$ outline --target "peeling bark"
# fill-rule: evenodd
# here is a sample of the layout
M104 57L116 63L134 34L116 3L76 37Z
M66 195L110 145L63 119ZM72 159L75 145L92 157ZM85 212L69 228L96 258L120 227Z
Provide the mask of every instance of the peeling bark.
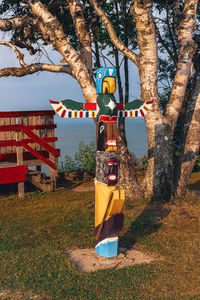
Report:
M39 64L27 65L22 68L17 68L11 67L13 68L8 68L0 69L0 77L7 77L12 76L21 77L27 75L33 74L37 72L44 71L54 72L58 73L66 73L72 75L71 68L65 65L55 65L45 64L37 63Z
M77 36L80 43L80 49L81 55L89 72L92 76L93 71L92 66L92 55L91 42L90 33L87 27L87 25L84 18L83 12L83 8L80 2L81 1L73 0L69 0L68 2L71 15L77 32Z
M138 34L137 39L140 50L139 57L139 68L141 92L141 99L146 101L153 98L156 101L151 110L145 117L146 127L148 135L148 144L149 154L148 165L145 177L142 183L142 187L145 195L147 197L154 194L159 197L163 195L162 185L160 182L160 178L165 178L165 182L167 183L167 190L171 191L171 182L167 179L173 176L171 173L172 169L171 164L172 162L170 150L166 152L166 164L162 164L160 160L161 147L165 146L167 143L167 148L171 149L171 143L170 130L164 125L165 121L160 111L159 106L157 90L157 63L158 59L154 20L151 13L151 1L144 1L136 0L132 2L132 7L131 7ZM170 192L166 193L166 190L164 194L169 194Z
M178 40L179 50L177 66L177 71L175 76L171 93L169 101L167 105L165 113L165 118L171 127L173 133L181 110L188 81L191 74L192 60L196 50L196 45L193 39L193 33L195 29L196 23L196 12L197 8L198 0L186 0L185 2L184 9L182 13L182 20L179 26L178 31Z
M119 188L121 188L125 189L126 193L126 198L129 200L133 199L138 199L144 197L144 194L142 189L138 183L137 180L134 165L134 161L122 139L119 135L118 138L118 143L119 147L118 148L118 152L120 159L120 179L118 183Z
M182 148L183 150L180 155L176 172L175 181L175 191L179 196L183 195L186 191L187 185L189 181L193 168L198 157L200 145L200 72L195 74L195 78L193 83L192 94L190 95L187 107L183 130L183 136L184 138Z
M7 19L0 19L0 30L5 31L9 31L14 29L21 28L27 26L27 27L31 25L36 25L36 22L32 19L30 17L20 16L18 17Z

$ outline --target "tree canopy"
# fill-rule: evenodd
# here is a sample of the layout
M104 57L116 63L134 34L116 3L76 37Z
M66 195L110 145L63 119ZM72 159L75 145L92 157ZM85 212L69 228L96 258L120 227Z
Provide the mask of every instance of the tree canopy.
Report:
M1 41L0 45L10 47L15 53L20 65L18 68L7 67L0 70L0 76L23 76L41 71L60 72L68 74L74 77L81 87L86 102L93 102L96 98L96 92L93 74L102 63L109 60L109 55L113 56L118 73L118 84L120 99L127 102L131 80L128 75L128 60L137 66L140 78L141 100L154 99L156 100L152 110L145 118L148 137L148 165L145 178L141 186L137 183L128 151L121 140L121 152L122 159L121 176L124 186L139 196L143 195L148 196L153 194L161 197L170 198L173 193L181 194L185 192L189 178L199 153L200 127L199 117L200 103L200 72L199 67L200 39L198 29L200 13L197 0L174 0L162 1L138 0L124 1L70 0L66 1L60 0L26 0L22 1L10 0L3 0L0 6L0 31L10 33L5 40ZM58 65L39 62L29 65L25 63L24 49L32 55L39 53L49 44L64 57ZM124 67L125 85L124 94L120 76L120 66ZM177 150L176 165L172 165L173 157L173 149L178 146Z

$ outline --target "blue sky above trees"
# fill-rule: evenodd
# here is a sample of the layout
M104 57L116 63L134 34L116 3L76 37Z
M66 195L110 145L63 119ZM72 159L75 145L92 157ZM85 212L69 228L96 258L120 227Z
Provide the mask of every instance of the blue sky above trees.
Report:
M42 72L31 75L29 75L19 78L14 77L0 78L1 102L0 111L13 110L28 110L47 109L51 109L48 100L51 99L60 100L68 98L80 101L84 101L79 84L69 75L59 73ZM0 68L12 66L20 67L14 52L8 47L4 46L0 46ZM130 63L130 100L140 97L139 78L137 69L133 63ZM52 51L51 47L47 45L46 50L54 64L59 64L62 57L57 51ZM25 63L37 63L38 55L30 56L26 50L25 55ZM47 58L43 55L40 61L43 62L50 63ZM119 95L115 94L117 101ZM108 62L106 66L111 66Z

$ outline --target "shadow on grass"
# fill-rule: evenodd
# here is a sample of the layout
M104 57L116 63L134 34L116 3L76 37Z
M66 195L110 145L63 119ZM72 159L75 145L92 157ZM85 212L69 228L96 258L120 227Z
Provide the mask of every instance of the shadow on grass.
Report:
M18 183L11 183L9 184L2 184L0 187L0 197L14 196L18 196ZM25 183L25 194L28 193L33 193L38 191L39 189L34 186L34 185L27 181Z
M128 250L132 248L136 243L138 241L148 236L157 231L162 226L162 222L161 221L166 217L167 217L171 210L172 209L164 207L164 204L168 202L163 200L157 201L159 200L152 199L144 209L140 215L133 221L126 232L120 239L119 246L127 249Z

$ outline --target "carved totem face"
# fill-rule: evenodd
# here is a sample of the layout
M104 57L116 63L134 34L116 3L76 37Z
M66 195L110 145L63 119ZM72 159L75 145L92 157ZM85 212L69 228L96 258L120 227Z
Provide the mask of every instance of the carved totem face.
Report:
M116 184L118 180L119 161L113 156L114 157L110 157L105 163L105 177L107 177L108 182L108 186L112 186L116 185Z
M98 68L96 72L96 88L97 94L105 94L106 92L106 91L110 94L114 94L116 90L116 69L113 67L106 67L104 68Z

